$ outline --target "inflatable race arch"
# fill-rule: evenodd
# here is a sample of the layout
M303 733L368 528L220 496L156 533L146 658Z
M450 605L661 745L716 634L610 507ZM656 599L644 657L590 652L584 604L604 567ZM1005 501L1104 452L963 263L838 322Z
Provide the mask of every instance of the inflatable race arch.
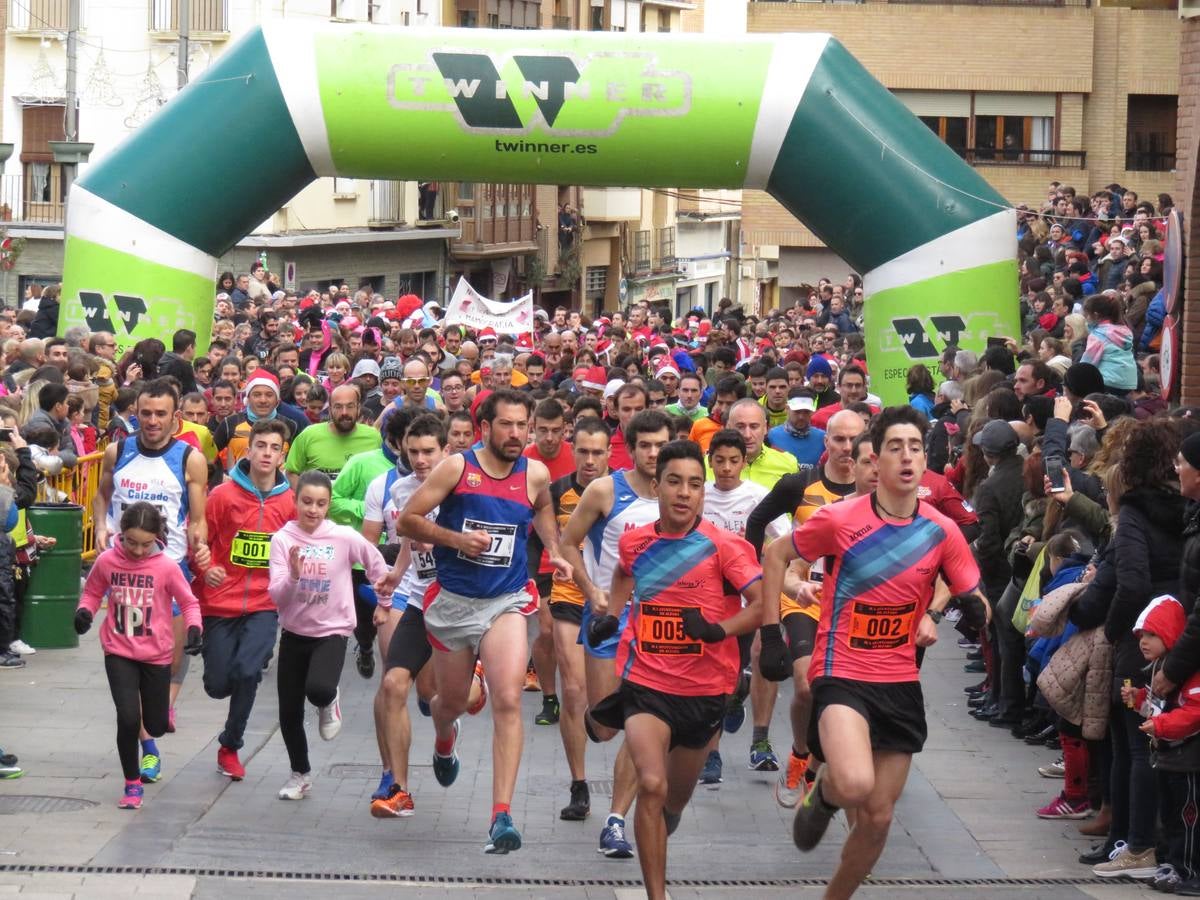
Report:
M866 278L866 331L873 390L889 402L905 402L905 374L914 361L932 362L949 341L982 352L987 335L1018 335L1015 215L998 193L869 74L836 40L825 34L714 36L471 29L394 29L355 25L298 26L281 22L248 33L126 141L86 171L70 190L60 331L77 324L114 332L122 346L189 327L206 341L212 316L217 258L319 175L365 178L688 188L753 188L767 191Z

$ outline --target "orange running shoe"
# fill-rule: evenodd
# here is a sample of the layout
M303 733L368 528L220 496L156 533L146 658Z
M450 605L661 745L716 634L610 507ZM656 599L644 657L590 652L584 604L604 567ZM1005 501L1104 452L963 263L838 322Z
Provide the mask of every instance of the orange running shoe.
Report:
M478 660L475 666L474 677L477 681L479 685L479 696L476 702L470 705L467 709L467 714L473 716L481 712L486 705L487 701L487 688L482 663Z
M415 813L414 803L411 794L394 783L390 788L388 796L384 798L373 800L370 807L371 815L376 818L409 817Z
M781 807L792 809L796 807L803 798L806 788L805 774L809 765L809 756L798 757L794 751L790 751L786 768L781 771L775 786L775 797Z
M524 688L524 692L541 692L541 688L539 679L535 669L531 665L527 670Z

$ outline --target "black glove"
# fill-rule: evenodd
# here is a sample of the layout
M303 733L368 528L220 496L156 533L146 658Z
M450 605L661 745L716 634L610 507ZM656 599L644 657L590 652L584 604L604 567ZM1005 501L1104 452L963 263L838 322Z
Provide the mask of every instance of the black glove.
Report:
M93 622L93 616L91 612L83 608L78 608L74 618L74 629L78 635L83 635L89 631Z
M783 639L781 628L777 625L765 625L760 628L761 644L759 659L759 672L765 679L776 682L785 681L792 673L792 663L789 649Z
M688 637L700 640L705 643L716 643L725 639L727 635L723 627L719 624L710 622L704 619L698 608L688 607L682 610L681 615L684 632Z
M587 641L592 648L597 647L617 633L620 622L618 617L607 614L603 616L591 618L587 631Z
M203 647L202 633L200 626L189 626L186 635L186 640L184 648L184 653L191 656L195 656L200 654Z

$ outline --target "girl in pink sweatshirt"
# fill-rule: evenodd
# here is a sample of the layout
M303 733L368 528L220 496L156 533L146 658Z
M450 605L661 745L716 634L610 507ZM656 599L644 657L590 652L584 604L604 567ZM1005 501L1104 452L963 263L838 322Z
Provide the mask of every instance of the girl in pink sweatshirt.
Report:
M176 563L163 552L164 519L156 507L143 501L127 506L120 519L120 540L100 554L88 574L75 616L75 630L81 635L88 631L104 597L108 599L108 613L101 626L100 642L105 655L105 667L117 713L117 747L125 779L124 793L118 805L126 809L139 809L143 798L139 753L139 726L143 724L151 739L142 743L146 753L158 754L153 741L168 729L169 695L174 639L172 625L172 600L179 605L187 630L185 652L193 656L201 651L202 622L198 602Z
M280 799L301 800L311 791L312 782L304 724L304 703L306 698L319 709L319 733L324 740L331 740L341 729L338 685L346 654L348 636L353 632L356 622L351 566L361 564L372 582L381 582L391 571L379 551L355 530L326 520L332 493L330 478L316 470L302 474L296 485L297 518L272 536L269 559L269 592L278 609L281 630L277 676L280 730L289 755L292 775L279 793ZM376 617L386 617L391 604L391 591L381 592Z

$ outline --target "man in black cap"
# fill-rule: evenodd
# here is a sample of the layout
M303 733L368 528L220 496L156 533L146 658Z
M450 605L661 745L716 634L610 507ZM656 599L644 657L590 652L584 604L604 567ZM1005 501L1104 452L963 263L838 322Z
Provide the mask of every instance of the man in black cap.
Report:
M1000 662L999 678L991 672L991 702L975 712L976 718L987 719L997 727L1014 727L1020 724L1023 708L1024 688L1021 670L1024 653L1024 636L1012 628L1011 619L1020 592L1006 590L1012 578L1012 571L1005 552L1005 539L1021 521L1023 512L1022 497L1024 491L1022 458L1018 455L1019 437L1012 425L1002 420L991 420L977 433L972 441L982 452L991 472L976 489L971 501L979 518L980 532L972 546L981 574L981 586L992 608L996 610L991 626L996 639Z
M1096 366L1089 363L1078 362L1074 364L1067 369L1063 379L1065 394L1073 403L1077 403L1090 394L1104 392L1105 388L1102 374Z

